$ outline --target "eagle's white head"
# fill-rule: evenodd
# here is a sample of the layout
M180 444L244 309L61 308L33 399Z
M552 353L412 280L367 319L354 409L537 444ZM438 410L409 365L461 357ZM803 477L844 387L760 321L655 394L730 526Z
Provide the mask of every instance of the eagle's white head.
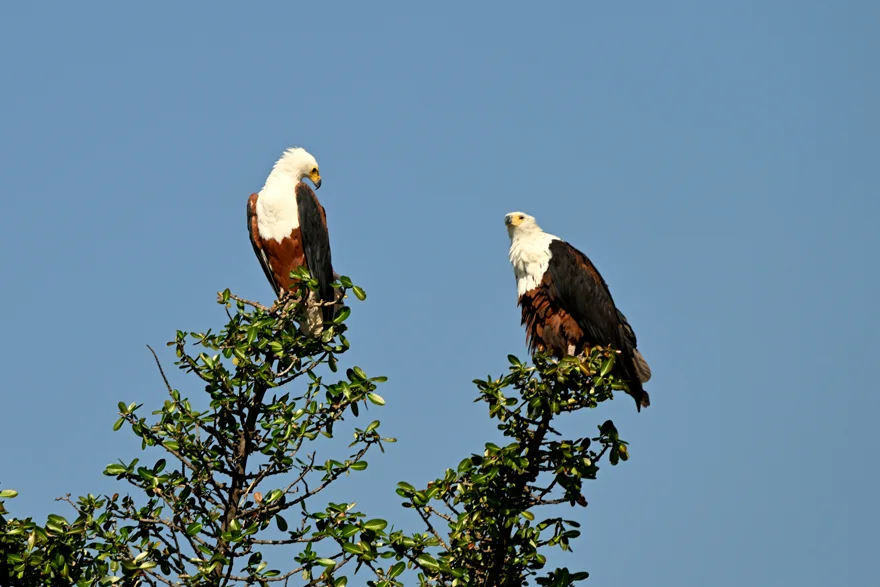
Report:
M506 214L504 220L509 237L513 239L515 235L521 235L529 233L541 232L541 228L537 224L534 217L523 212L516 211Z
M286 150L274 165L259 193L256 205L259 232L263 238L274 239L280 242L291 234L291 231L299 226L298 207L296 196L296 185L305 178L310 178L317 190L321 185L321 177L316 159L303 148L296 147Z
M320 188L322 182L318 164L314 156L301 147L294 147L286 150L274 165L267 179L262 191L266 191L273 184L281 184L296 183L306 178L311 180L316 189Z

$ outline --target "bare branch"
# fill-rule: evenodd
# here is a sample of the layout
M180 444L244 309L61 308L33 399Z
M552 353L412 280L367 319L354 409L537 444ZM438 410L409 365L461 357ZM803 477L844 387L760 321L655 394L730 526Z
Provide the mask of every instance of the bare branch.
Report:
M240 297L234 294L230 294L229 298L248 306L258 309L265 312L269 312L269 308L263 305L258 302L251 301ZM218 293L218 300L222 300L222 293Z
M430 521L429 514L434 510L429 506L425 506L424 509L428 511L423 511L423 508L416 508L416 510L429 530L448 552L449 547L446 542L435 529Z
M147 347L152 354L158 368L161 376L168 390L169 394L173 394L173 390L164 372L164 370L158 357L156 353L148 343Z

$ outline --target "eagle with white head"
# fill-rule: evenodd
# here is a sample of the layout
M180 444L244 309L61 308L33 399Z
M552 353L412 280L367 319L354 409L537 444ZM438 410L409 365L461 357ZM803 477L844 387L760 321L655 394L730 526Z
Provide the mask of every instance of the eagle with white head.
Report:
M574 247L540 228L533 217L522 212L511 212L504 217L511 243L509 257L516 278L519 306L530 352L542 351L558 358L568 355L577 356L594 346L610 346L620 353L614 367L616 374L628 383L629 394L636 400L637 410L650 405L649 395L641 386L651 378L650 367L637 349L637 339L625 316L616 306L606 283L588 257Z
M248 198L247 219L250 238L254 251L277 298L292 287L291 272L302 266L306 267L311 275L318 283L318 292L311 292L309 309L304 331L317 336L322 330L323 323L332 319L335 308L326 302L333 302L337 295L332 286L335 275L332 265L330 244L325 211L314 192L304 180L308 178L318 190L322 182L317 159L303 148L296 147L286 150L274 165L262 189ZM317 302L325 302L322 307Z

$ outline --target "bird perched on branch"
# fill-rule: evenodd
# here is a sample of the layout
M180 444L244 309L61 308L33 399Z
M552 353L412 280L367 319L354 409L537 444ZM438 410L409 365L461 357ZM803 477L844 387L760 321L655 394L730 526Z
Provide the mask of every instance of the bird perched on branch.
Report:
M318 164L314 156L301 147L287 149L274 165L262 189L249 197L247 207L248 228L253 249L276 296L280 297L292 287L291 272L302 266L306 267L311 275L318 283L318 291L311 294L303 330L313 335L320 334L324 322L332 319L334 307L328 303L336 300L336 293L331 285L335 276L332 265L330 244L325 211L314 192L304 180L308 178L318 190L323 185Z
M626 382L639 410L650 405L649 395L641 386L651 378L650 367L637 349L637 339L625 316L616 306L606 283L587 256L566 242L540 228L533 217L522 212L511 212L504 217L511 243L509 257L516 278L518 299L530 352L542 351L558 358L568 355L577 356L593 346L610 346L620 353L613 369Z

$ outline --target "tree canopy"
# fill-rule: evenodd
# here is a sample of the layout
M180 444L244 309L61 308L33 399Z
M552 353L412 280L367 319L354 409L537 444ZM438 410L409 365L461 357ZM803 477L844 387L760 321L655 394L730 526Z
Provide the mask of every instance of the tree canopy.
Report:
M169 344L176 357L175 366L200 384L182 392L171 385L158 355L153 353L168 398L152 408L120 402L114 430L128 430L141 440L142 456L108 465L103 473L121 483L117 494L61 498L72 507L72 521L52 513L44 523L11 517L3 502L18 495L11 489L0 491L0 583L11 585L345 585L354 578L378 587L412 584L436 586L569 586L588 577L587 571L547 567L547 552L554 547L567 552L580 533L578 521L559 516L560 507L585 508L584 481L595 479L603 458L613 465L628 459L628 448L609 419L591 437L567 438L557 428L560 417L598 407L626 385L611 374L616 352L595 346L586 357L555 360L538 354L530 365L511 355L507 373L475 381L477 396L504 437L504 446L488 442L423 486L402 479L390 498L412 511L411 524L401 529L356 508L357 494L338 504L317 497L345 476L367 474L368 457L378 456L394 438L383 436L381 420L365 417L386 402L378 392L386 377L369 375L357 365L340 372L339 358L351 348L345 335L352 297L364 300L367 294L343 275L335 284L345 302L318 337L304 335L300 327L309 291L317 286L306 270L299 270L300 288L269 307L233 295L228 289L217 296L228 321L218 332L178 332ZM354 421L353 438L345 450L319 440L337 435L344 420ZM280 569L274 562L282 558L292 563Z

